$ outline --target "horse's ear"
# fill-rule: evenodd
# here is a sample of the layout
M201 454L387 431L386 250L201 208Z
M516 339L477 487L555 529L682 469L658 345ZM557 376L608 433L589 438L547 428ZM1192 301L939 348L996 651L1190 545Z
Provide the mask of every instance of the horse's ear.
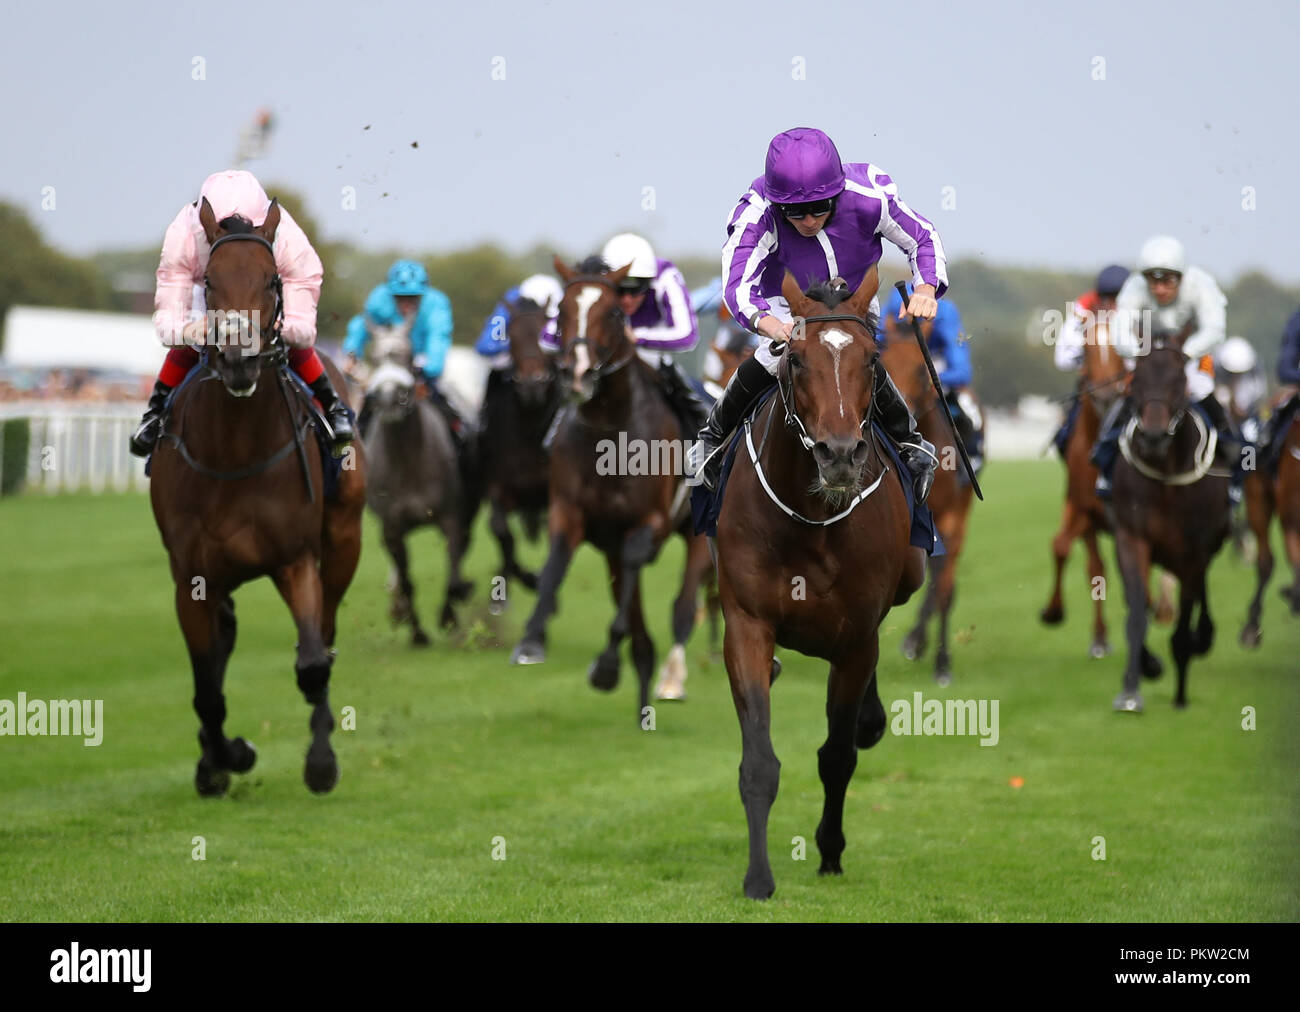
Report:
M810 300L804 295L797 282L791 273L786 272L782 284L782 293L788 304L792 314L797 317L801 317L809 315L806 311L810 304Z
M255 230L268 242L273 242L281 219L281 213L277 198L273 198L263 224Z
M575 275L573 271L561 259L558 255L553 257L553 266L557 274L565 284L569 283Z
M848 301L848 306L854 315L865 316L869 310L872 299L876 296L879 286L878 266L873 264L864 276L862 283Z
M633 264L631 261L623 267L611 273L608 277L610 282L616 286L624 280L628 275Z
M215 214L207 198L203 196L199 208L199 219L204 231L208 244L211 245L222 232L215 218Z

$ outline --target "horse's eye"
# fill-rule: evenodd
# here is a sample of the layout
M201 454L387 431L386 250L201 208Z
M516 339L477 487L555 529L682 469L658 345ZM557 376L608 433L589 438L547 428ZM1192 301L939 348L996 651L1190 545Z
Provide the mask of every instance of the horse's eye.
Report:
M801 357L796 353L790 351L789 356L790 365L792 369L801 369L804 367L804 363Z

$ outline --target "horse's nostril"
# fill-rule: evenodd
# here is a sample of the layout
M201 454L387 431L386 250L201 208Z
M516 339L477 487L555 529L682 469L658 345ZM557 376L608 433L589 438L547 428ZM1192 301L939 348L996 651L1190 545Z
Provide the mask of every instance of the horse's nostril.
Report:
M831 463L834 458L834 454L826 442L817 442L814 446L812 451L815 459L819 464L825 465Z
M868 445L865 440L859 439L854 448L852 454L852 461L854 465L859 467L865 463L868 451Z

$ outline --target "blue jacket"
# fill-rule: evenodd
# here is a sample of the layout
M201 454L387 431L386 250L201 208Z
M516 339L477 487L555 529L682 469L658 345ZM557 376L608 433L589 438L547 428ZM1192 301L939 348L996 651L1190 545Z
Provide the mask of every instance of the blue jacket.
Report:
M443 370L447 353L450 347L453 323L451 304L446 295L430 286L422 295L410 333L413 360L419 363L426 377L437 380ZM361 359L371 337L368 325L391 326L401 323L403 319L387 284L381 284L372 291L367 299L364 310L349 322L347 336L343 344L344 351Z
M959 339L962 332L962 322L956 306L950 301L939 299L937 315L927 342L942 386L946 389L968 386L972 381L972 366L967 345ZM885 318L897 320L902 301L894 288L883 311L878 330L879 337L884 337ZM910 334L910 322L907 326Z
M1287 322L1278 361L1278 376L1281 383L1287 385L1300 385L1300 309Z
M492 357L509 350L510 345L507 330L511 317L509 305L519 298L519 290L517 286L509 289L503 298L495 307L485 322L481 333L474 348L480 355Z

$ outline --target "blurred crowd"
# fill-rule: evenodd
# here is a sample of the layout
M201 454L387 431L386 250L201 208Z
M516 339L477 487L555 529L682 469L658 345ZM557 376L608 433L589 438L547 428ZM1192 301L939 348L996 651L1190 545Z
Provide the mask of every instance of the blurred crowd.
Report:
M88 369L61 368L57 369L0 369L0 403L10 403L22 401L52 401L98 403L140 403L147 399L152 377Z

